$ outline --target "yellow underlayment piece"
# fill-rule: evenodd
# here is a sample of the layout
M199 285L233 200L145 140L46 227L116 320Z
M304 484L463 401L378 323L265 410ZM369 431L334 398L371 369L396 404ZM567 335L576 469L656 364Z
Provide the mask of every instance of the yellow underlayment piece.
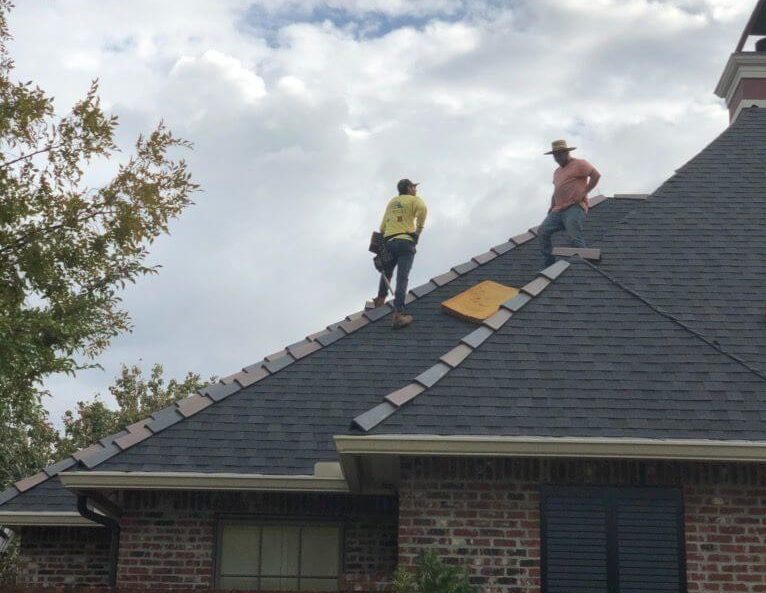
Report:
M517 288L506 286L486 279L467 290L445 301L441 305L444 311L457 317L470 321L480 323L498 311L501 304L518 295L519 291Z

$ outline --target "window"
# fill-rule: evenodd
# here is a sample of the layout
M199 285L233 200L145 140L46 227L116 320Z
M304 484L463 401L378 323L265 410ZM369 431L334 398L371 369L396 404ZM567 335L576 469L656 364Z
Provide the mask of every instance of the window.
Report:
M337 590L341 547L341 531L338 526L326 525L296 525L223 523L219 533L219 553L218 588L241 589L333 591Z
M683 517L680 491L674 489L650 488L543 487L542 492L542 571L543 593L643 593L650 589L653 593L682 593L687 590L683 554Z

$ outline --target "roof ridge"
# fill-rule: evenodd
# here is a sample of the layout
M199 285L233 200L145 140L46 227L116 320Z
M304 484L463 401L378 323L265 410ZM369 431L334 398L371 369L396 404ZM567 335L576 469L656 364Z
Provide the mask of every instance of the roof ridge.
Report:
M357 311L298 342L288 345L282 350L266 356L262 360L242 368L239 372L221 378L218 383L208 385L193 393L183 400L179 400L128 426L123 430L103 438L92 445L79 450L33 475L17 481L0 493L0 506L80 462L90 470L133 446L222 400L280 371L293 363L386 316L393 308L387 303L375 309ZM536 238L540 226L536 226L523 233L511 237L506 241L432 278L427 282L408 291L405 303L409 304L475 269ZM591 209L612 198L599 193L588 201Z
M647 298L638 292L624 284L597 266L587 261L583 260L585 264L598 273L611 283L649 307L656 314L669 320L679 326L698 339L719 353L739 364L762 380L766 381L766 373L744 361L744 360L722 348L717 341L708 338L685 323L678 318L662 309Z
M560 260L539 272L534 280L521 287L518 295L501 304L499 310L481 324L479 328L462 337L459 344L440 357L439 362L423 372L403 387L384 396L384 402L355 417L351 424L367 432L388 418L403 406L431 387L457 367L487 340L504 326L513 315L540 294L572 264L564 260Z

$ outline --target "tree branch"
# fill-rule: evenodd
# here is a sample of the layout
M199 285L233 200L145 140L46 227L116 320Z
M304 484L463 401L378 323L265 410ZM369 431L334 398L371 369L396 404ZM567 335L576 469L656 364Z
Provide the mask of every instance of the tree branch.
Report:
M39 154L45 153L57 148L61 148L62 144L57 145L50 145L44 148L25 155L19 157L10 161L0 164L0 170L4 169L16 163L33 157Z

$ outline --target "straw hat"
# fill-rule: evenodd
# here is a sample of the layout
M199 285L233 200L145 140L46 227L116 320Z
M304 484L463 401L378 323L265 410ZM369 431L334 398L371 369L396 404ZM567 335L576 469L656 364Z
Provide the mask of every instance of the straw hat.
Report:
M553 140L552 145L551 151L543 153L547 155L552 154L555 152L561 152L565 151L567 152L572 151L576 149L576 147L568 147L566 142L567 141L563 139Z

